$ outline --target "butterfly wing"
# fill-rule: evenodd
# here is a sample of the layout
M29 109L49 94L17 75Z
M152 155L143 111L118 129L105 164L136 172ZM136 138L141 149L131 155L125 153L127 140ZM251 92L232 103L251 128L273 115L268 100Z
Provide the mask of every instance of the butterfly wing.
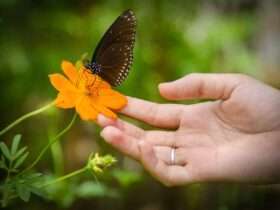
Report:
M125 80L127 76L133 60L133 49L135 40L136 26L136 18L134 14L131 10L127 10L120 15L110 27L103 36L101 40L97 46L91 61L97 63L101 68L99 75L113 86L117 86L121 84Z

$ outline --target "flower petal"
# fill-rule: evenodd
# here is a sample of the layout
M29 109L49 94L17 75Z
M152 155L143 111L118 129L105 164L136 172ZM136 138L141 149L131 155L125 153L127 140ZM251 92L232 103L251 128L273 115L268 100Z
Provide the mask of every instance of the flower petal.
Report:
M67 61L62 61L61 66L62 69L64 73L69 79L73 84L75 84L78 78L78 72L76 68L71 62Z
M111 89L107 89L108 88L104 89L100 89L99 92L99 96L97 97L96 98L98 104L101 104L109 108L113 109L118 110L124 107L127 103L127 98L123 95L116 91Z
M76 110L79 114L82 120L96 120L98 114L97 110L93 109L95 108L91 106L90 99L89 101L88 97L83 96L85 97L81 97L79 102L76 105Z
M95 89L107 88L111 88L110 84L104 80L99 76L97 74L93 74L90 70L86 69L82 69L80 72L81 74L80 78L88 84L92 90Z
M96 103L91 103L91 106L95 108L98 112L103 114L104 115L109 118L116 119L117 117L117 115L112 111L104 106L105 105L99 104L95 102Z
M49 77L51 84L59 91L75 91L76 89L74 85L69 82L70 81L66 79L63 75L59 74L55 73L57 74L50 74Z
M101 81L98 88L103 88L101 89L107 88L111 88L111 85L109 83L102 79L98 76L99 77L99 81L100 79Z
M99 76L95 74L94 73L93 80L94 80L93 87L94 88L102 89L105 88L111 88L111 85L107 82L104 80ZM92 78L92 76L93 74L91 73L89 73Z
M60 108L64 108L64 109L76 107L75 106L77 99L78 95L74 92L67 91L69 92L60 92L57 97L55 101L56 106Z

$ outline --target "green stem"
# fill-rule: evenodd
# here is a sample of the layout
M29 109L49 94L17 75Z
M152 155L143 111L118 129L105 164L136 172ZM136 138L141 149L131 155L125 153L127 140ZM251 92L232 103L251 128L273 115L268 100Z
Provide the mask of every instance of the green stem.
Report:
M2 203L2 207L6 207L9 199L9 189L10 191L9 187L6 187L6 185L9 181L10 179L10 175L12 164L12 159L9 163L8 170L7 169L7 174L4 184L5 187L4 188Z
M52 161L53 161L54 173L56 176L60 176L62 175L64 170L63 153L60 140L58 141L52 145L51 146L50 151L51 149Z
M30 117L38 114L44 111L54 105L55 102L51 102L53 103L47 104L47 105L42 107L38 109L28 113L22 116L16 120L0 131L0 136L2 135L18 124L24 120Z
M53 143L54 143L71 128L75 121L77 116L77 113L75 113L72 119L66 128L65 128L53 138L48 142L48 143L42 150L34 161L26 168L18 174L18 176L24 173L32 168L38 163L41 158Z
M88 168L89 167L85 167L83 168L82 168L78 170L74 171L70 173L60 177L56 179L46 183L40 186L40 187L44 187L50 185L51 185L64 180L72 177L82 173L86 171Z

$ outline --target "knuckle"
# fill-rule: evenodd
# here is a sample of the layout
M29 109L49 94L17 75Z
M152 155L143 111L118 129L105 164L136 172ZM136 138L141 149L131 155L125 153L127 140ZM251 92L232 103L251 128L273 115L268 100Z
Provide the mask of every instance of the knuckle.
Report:
M203 80L199 80L198 82L197 91L196 93L197 97L203 97L205 95L206 87L205 89L205 84Z
M205 87L206 85L202 77L202 74L200 73L192 73L188 75L188 80L191 81L195 88L194 89L194 95L197 97L203 97L205 94L206 89Z

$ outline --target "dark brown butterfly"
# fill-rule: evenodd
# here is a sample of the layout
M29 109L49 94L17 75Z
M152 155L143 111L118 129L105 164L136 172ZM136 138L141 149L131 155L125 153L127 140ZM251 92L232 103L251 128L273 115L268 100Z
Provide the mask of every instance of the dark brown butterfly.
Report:
M113 86L117 86L121 84L127 77L133 60L133 51L135 39L136 29L136 18L134 14L131 10L127 10L121 14L109 28L105 33L95 49L91 62L85 64L85 67L90 70L94 74L96 74L102 77L105 81L109 82Z

